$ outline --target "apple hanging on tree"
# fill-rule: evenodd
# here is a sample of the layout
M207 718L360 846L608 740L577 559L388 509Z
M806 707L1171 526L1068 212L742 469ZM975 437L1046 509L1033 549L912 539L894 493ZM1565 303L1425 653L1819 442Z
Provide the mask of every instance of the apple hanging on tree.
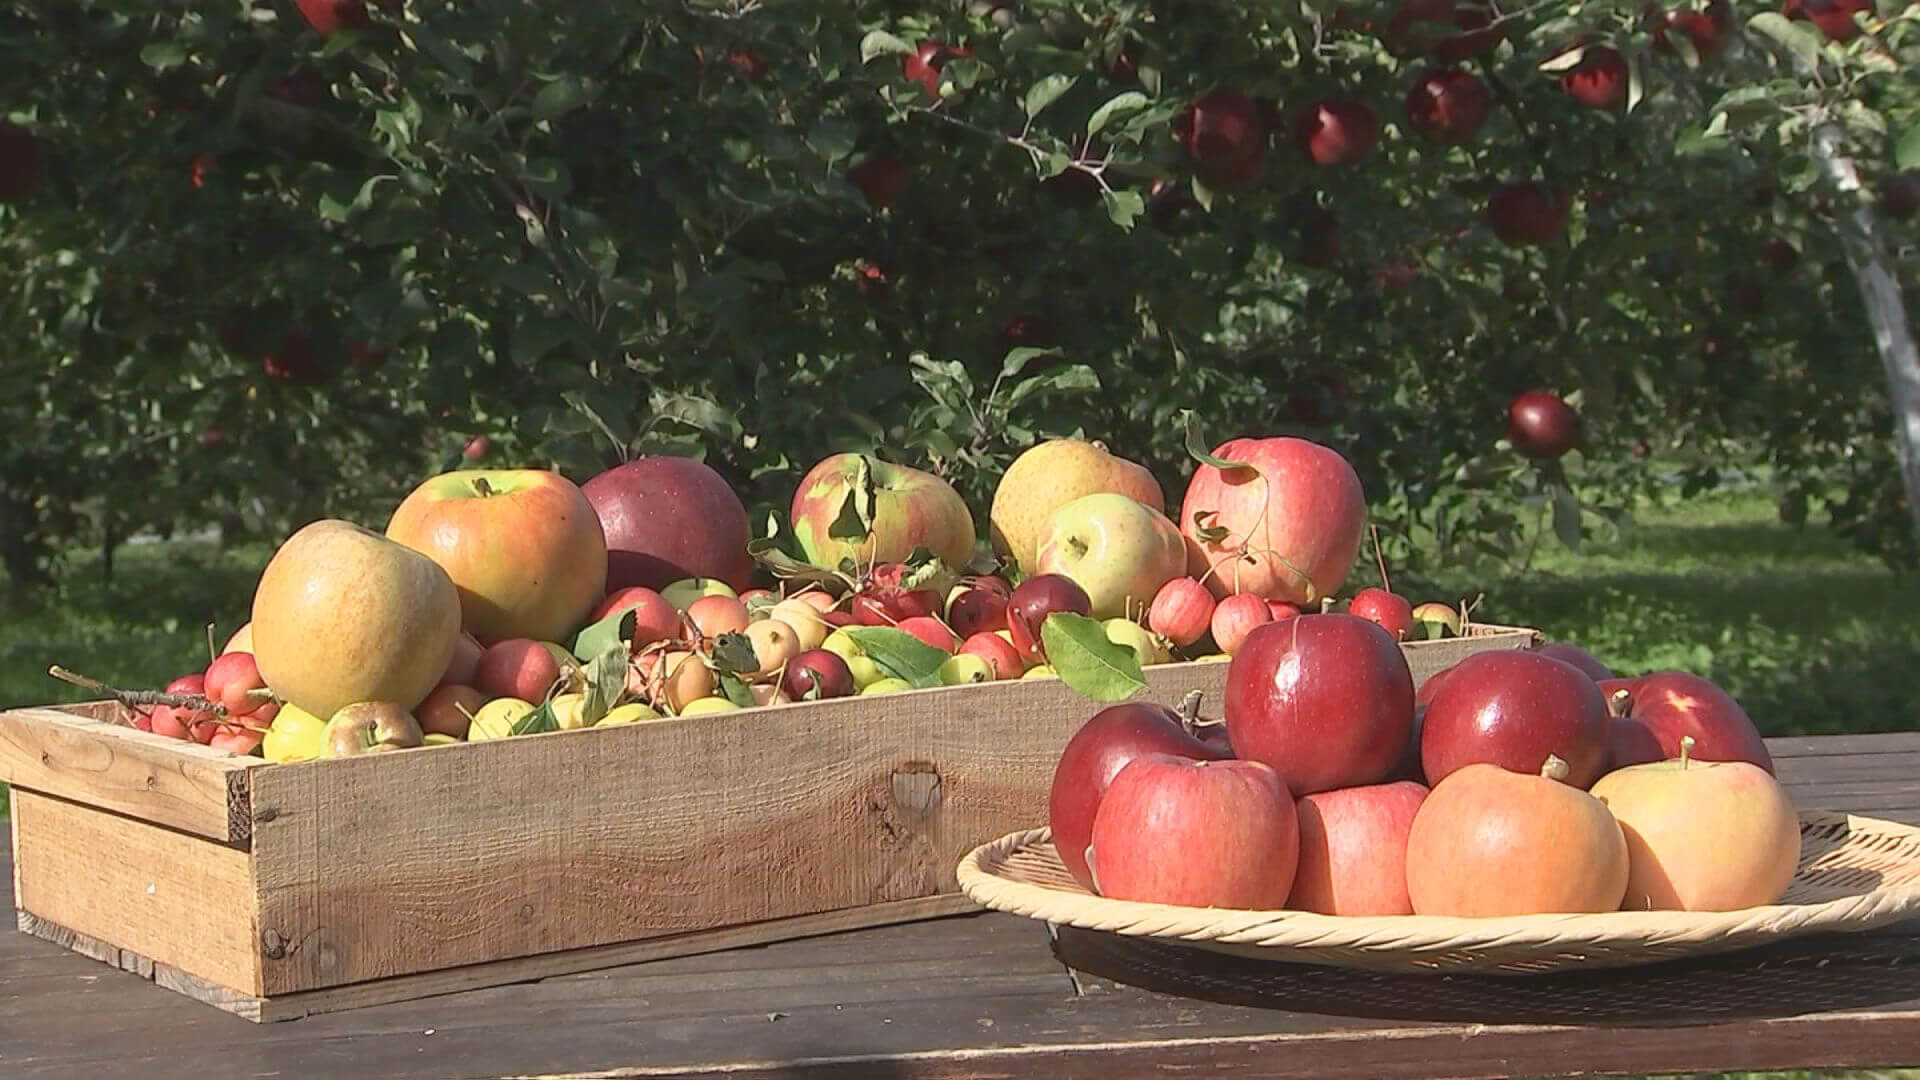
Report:
M1485 122L1493 105L1493 97L1486 84L1474 75L1457 68L1446 68L1423 73L1409 90L1404 105L1410 128L1422 136L1445 145L1458 145L1470 141Z
M1378 141L1379 123L1373 111L1363 103L1348 98L1332 97L1313 102L1301 111L1295 123L1294 136L1296 142L1309 159L1321 166L1334 166L1358 162L1371 155Z
M1559 458L1579 444L1581 433L1580 416L1559 396L1545 390L1531 390L1518 395L1510 404L1508 414L1507 437L1517 451L1529 457L1544 459Z
M1585 47L1578 62L1561 75L1562 89L1577 103L1592 108L1612 108L1624 102L1628 91L1629 72L1626 60L1618 50L1604 44Z
M1569 220L1570 204L1565 192L1556 185L1538 181L1523 181L1503 184L1490 197L1486 211L1487 222L1499 240L1508 247L1536 246L1550 242L1564 233Z

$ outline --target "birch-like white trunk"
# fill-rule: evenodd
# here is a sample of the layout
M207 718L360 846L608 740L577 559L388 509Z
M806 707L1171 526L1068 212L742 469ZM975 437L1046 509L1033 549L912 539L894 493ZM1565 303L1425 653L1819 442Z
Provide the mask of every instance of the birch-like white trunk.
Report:
M1842 150L1842 133L1835 124L1823 124L1814 131L1815 154L1851 209L1838 215L1836 225L1848 263L1857 285L1888 381L1898 459L1916 533L1920 535L1920 352L1893 266L1877 209L1870 202L1856 198L1861 185L1854 162Z

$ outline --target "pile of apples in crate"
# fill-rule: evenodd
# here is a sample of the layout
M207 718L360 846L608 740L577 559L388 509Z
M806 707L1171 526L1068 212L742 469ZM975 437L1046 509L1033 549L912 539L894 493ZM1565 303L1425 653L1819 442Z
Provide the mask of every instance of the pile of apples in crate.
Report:
M1620 680L1590 655L1574 647L1475 653L1415 687L1404 654L1376 623L1338 612L1306 615L1253 629L1229 663L1222 724L1199 724L1157 704L1125 702L1099 710L1068 742L1053 777L1049 813L1054 848L1080 886L1108 898L1199 907L1305 911L1337 916L1489 916L1645 910L1725 911L1773 903L1789 888L1802 852L1798 815L1750 718L1730 696L1706 679L1676 671Z
M308 523L283 542L260 577L250 617L206 670L170 684L171 703L137 709L141 727L283 762L984 681L1060 676L1078 687L1081 672L1232 655L1254 627L1328 607L1361 552L1367 509L1358 475L1340 453L1305 438L1236 438L1209 452L1194 443L1196 465L1174 519L1154 474L1090 441L1049 439L1019 455L997 484L984 539L965 500L941 477L862 454L833 454L803 475L778 535L754 536L740 498L713 469L696 460L656 455L621 464L579 485L552 471L462 469L429 478L403 500L380 533L340 519ZM1394 639L1459 630L1461 613L1373 588L1354 595L1348 609L1376 619Z

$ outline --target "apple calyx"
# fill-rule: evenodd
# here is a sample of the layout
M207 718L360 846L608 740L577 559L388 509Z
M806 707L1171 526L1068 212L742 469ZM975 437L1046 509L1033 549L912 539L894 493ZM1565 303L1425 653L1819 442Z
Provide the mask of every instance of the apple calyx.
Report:
M1556 755L1549 754L1542 766L1540 775L1547 779L1564 782L1569 774L1569 768L1566 762Z

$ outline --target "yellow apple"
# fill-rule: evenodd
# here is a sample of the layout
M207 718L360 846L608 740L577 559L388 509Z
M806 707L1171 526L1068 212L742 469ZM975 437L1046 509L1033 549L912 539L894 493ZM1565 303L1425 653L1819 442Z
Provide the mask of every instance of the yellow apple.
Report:
M728 699L719 697L706 697L688 703L679 713L681 717L738 711L741 707Z
M991 665L984 657L971 653L960 653L941 663L938 674L943 685L961 685L994 681L994 673Z
M502 697L488 702L475 712L469 728L468 741L473 742L495 740L509 737L515 725L535 710L536 706L530 702L518 698Z
M569 638L606 593L607 549L599 518L580 488L556 472L532 469L488 470L456 470L423 481L398 507L387 525L386 536L424 553L444 568L458 589L465 628L484 644L513 637L545 641Z
M270 762L279 763L317 759L322 756L325 740L326 721L292 703L284 703L275 716L261 743L262 755Z
M1125 495L1103 492L1084 496L1057 508L1047 521L1032 568L1035 574L1061 574L1073 580L1089 595L1092 617L1102 619L1128 615L1147 608L1163 585L1186 572L1188 557L1187 543L1176 525L1161 512Z
M1024 680L1034 680L1057 677L1054 669L1049 664L1040 664L1028 669L1021 677Z
M886 694L907 691L913 689L912 684L906 680L894 677L884 677L863 687L859 691L860 696Z
M1112 493L1125 496L1164 514L1166 501L1160 484L1147 468L1112 454L1097 442L1065 438L1045 441L1023 452L1007 469L996 488L989 516L992 545L997 552L1011 556L1016 564L1031 574L1050 519L1058 508L1089 494Z
M572 692L554 695L549 703L555 717L557 727L562 730L576 730L589 726L584 720L585 693Z
M660 719L661 715L657 710L643 703L633 702L614 707L593 726L614 726Z
M1103 626L1109 641L1132 648L1137 655L1142 666L1147 666L1166 663L1171 660L1171 653L1165 641L1145 627L1130 619L1116 617L1104 621Z
M660 590L660 595L676 609L683 612L696 601L708 596L721 596L737 598L738 594L727 582L717 578L705 577L694 577L674 581Z
M886 672L873 660L865 654L854 640L840 629L836 629L822 641L821 648L840 656L847 664L854 680L856 691L863 690L868 686L886 677Z

